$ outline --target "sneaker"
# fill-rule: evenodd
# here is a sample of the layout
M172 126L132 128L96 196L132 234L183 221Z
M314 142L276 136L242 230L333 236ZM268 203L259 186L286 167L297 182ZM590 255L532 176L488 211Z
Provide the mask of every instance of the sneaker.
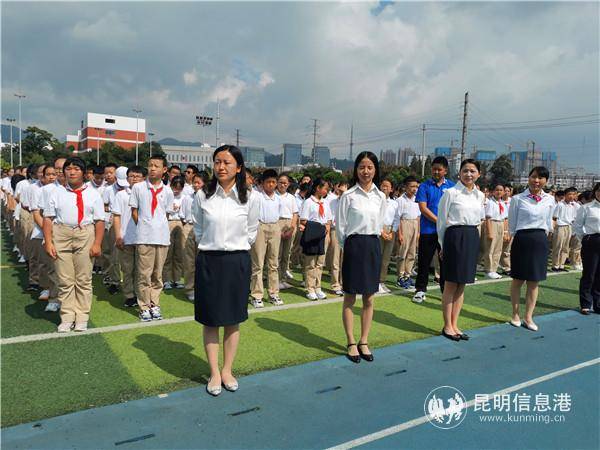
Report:
M123 306L128 307L133 307L137 306L137 299L136 297L132 297L127 299L126 299L123 305Z
M418 291L413 297L412 301L415 303L421 303L426 299L426 295L425 292L421 291Z
M485 271L484 270L484 266L480 264L477 264L476 269L476 271L481 272Z
M391 290L384 284L383 283L383 288L386 294L387 293L391 293Z
M379 294L383 294L387 293L385 289L385 287L381 282L379 285L378 292Z
M276 295L272 295L274 296L271 296L269 301L274 305L276 306L280 306L284 304L280 297Z
M569 269L565 268L566 267L562 267L558 270L561 272L569 272Z
M150 309L152 320L162 320L163 318L161 314L161 310L159 306L155 306Z
M552 267L551 270L553 272L560 272L561 270L560 268L556 267Z
M302 281L300 284L301 287L306 287L305 282L306 281Z
M25 263L26 261L26 260L21 254L18 260L18 263Z
M288 289L293 287L289 284L285 282L281 282L280 284L279 282L279 290L283 290Z
M18 248L15 244L14 246L12 252L19 253L20 253Z
M60 310L60 304L56 302L49 302L45 308L45 312L56 312Z
M488 279L500 279L503 277L496 272L489 272L485 274Z
M327 298L327 295L321 290L317 290L316 293L315 293L318 299L323 300Z
M107 288L107 291L112 295L116 294L120 289L118 285L114 284L109 284Z
M165 283L164 281L163 288L165 290L169 290L173 289L173 286L171 282L170 281L166 281Z
M102 271L100 266L93 266L92 273L95 274L100 274Z
M188 300L191 301L195 301L195 296L194 292L191 292L186 295Z
M406 279L401 277L398 277L396 283L397 286L401 288L406 289Z
M174 288L177 289L184 289L185 285L183 284L185 283L177 282L174 284Z
M289 270L285 272L285 278L291 280L295 279L294 278L294 277L291 271L289 271Z
M40 294L38 298L38 300L47 301L49 298L49 290L45 289Z
M71 322L62 322L58 325L57 332L60 333L65 333L70 332L73 326L73 323Z
M110 277L106 276L104 276L102 280L102 283L107 286L111 284L111 280Z
M306 297L310 300L313 301L319 300L316 294L314 293L307 293Z
M411 272L411 276L413 277L417 277L418 275L418 273L414 268Z
M139 313L139 315L140 321L145 322L153 321L152 320L152 315L150 311L151 310L144 310Z
M583 266L581 264L577 264L573 266L574 271L575 270L579 270L579 271L583 270Z
M40 290L40 288L39 284L31 283L33 284L29 284L26 290L30 292L32 292Z
M415 287L416 283L413 279L409 277L409 278L406 279L408 283L409 286L411 287Z
M250 302L254 308L263 308L264 306L262 299L255 298L251 298Z
M88 323L86 322L80 322L75 324L74 331L79 332L87 331L88 327Z
M340 289L338 289L333 292L338 296L344 296L344 291Z

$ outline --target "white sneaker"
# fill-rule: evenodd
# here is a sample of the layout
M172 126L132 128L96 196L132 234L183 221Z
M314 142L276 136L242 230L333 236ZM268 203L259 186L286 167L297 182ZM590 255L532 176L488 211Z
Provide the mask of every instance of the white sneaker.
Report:
M269 300L272 304L276 306L280 306L284 304L280 297L276 295L272 295Z
M176 289L183 289L185 287L184 283L179 282L175 282L173 287Z
M194 301L195 299L195 294L192 292L187 294L187 299L191 301Z
M476 269L479 273L480 272L484 271L484 266L480 264L477 264Z
M426 295L425 292L421 291L418 291L413 297L412 301L416 303L421 303L426 299Z
M300 285L302 286L300 287L307 287L305 285L305 281L302 281Z
M170 281L166 281L165 283L164 281L163 288L165 290L169 290L173 289L173 286L171 282Z
M47 301L49 298L49 290L43 290L40 294L38 298L40 300Z
M65 333L70 332L73 326L73 323L69 322L70 323L64 322L62 322L62 323L58 325L57 332L60 333Z
M26 260L21 254L18 261L18 263L25 263L26 261Z
M254 308L263 308L264 306L262 299L252 298L251 298L250 302Z
M139 317L141 322L148 322L152 321L152 315L150 311L151 310L144 310L139 313Z
M318 299L323 300L327 298L327 295L321 290L317 290L316 293L315 293Z
M418 273L414 268L411 272L411 276L413 277L417 277L418 275Z
M337 290L335 290L335 294L338 296L344 296L344 294L343 290L339 289Z
M45 308L45 312L55 312L59 311L60 308L60 304L55 302L49 302Z
M310 300L313 301L319 300L316 294L314 293L307 293L306 297Z
M285 277L288 279L292 280L294 277L292 273L289 270L285 272Z
M573 266L574 270L583 270L583 268L581 264L577 264Z
M279 290L283 290L288 289L292 287L291 285L285 282L281 282L279 285Z
M152 315L152 320L162 320L163 318L161 312L161 310L159 306L155 306L150 309L151 317Z
M503 277L496 272L488 272L486 275L487 278L490 279L500 279Z
M78 332L87 331L88 327L88 323L86 322L75 323L74 331Z
M379 285L378 292L379 294L383 294L386 293L385 287L381 282Z
M14 246L12 252L19 253L20 253L18 248L15 244Z

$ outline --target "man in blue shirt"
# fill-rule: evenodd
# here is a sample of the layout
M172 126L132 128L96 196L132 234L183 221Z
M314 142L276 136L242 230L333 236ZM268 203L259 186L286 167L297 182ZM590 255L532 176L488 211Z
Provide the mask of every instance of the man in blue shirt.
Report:
M416 195L416 202L418 202L421 213L420 224L420 236L419 238L417 278L415 283L416 293L413 298L414 303L421 303L425 298L429 274L429 269L432 259L436 252L440 250L438 239L436 226L438 209L439 202L445 190L456 184L444 178L448 170L448 162L446 158L442 156L437 156L432 163L432 178L422 183L419 188ZM443 286L443 272L440 268L440 286Z

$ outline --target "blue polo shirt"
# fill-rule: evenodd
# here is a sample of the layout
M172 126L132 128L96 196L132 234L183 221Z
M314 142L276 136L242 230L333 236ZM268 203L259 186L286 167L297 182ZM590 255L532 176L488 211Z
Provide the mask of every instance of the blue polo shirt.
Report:
M437 216L439 202L445 190L453 187L455 183L447 179L439 186L437 185L436 181L432 179L429 179L420 185L416 194L415 202L425 202L430 211ZM428 219L422 213L420 220L420 234L437 234L436 224Z

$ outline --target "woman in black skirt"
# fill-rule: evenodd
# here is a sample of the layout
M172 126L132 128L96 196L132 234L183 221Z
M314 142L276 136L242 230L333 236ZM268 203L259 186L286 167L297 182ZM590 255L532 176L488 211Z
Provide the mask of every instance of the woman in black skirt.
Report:
M481 223L481 213L485 197L475 184L480 175L480 167L479 162L472 159L465 159L460 165L459 182L454 186L446 190L439 203L437 219L437 230L439 243L441 247L440 255L441 259L441 272L445 281L442 298L442 304L444 324L441 334L448 339L456 341L469 339L468 335L462 332L458 326L458 320L463 305L465 284L474 283L478 256L480 239L477 226Z
M247 302L250 291L251 263L249 251L257 235L259 209L257 196L246 186L246 176L242 153L237 147L225 145L216 149L213 155L214 176L206 186L197 193L193 205L194 229L199 251L196 259L195 280L195 319L203 325L204 346L211 372L206 389L208 393L215 396L221 394L221 384L229 391L236 391L239 385L231 372L239 341L239 324L247 319ZM223 367L219 371L219 327L224 327L223 346Z
M549 170L539 165L530 171L528 181L528 189L521 193L512 197L510 205L508 218L510 234L513 238L510 257L511 267L510 275L513 279L511 285L512 317L509 324L518 327L522 326L532 331L537 331L538 327L533 321L533 314L538 294L538 282L545 280L547 275L548 243L547 236L552 229L552 217L555 205L554 197L542 191L549 178ZM523 283L527 283L526 296L526 308L524 320L521 321L519 312L520 304L520 293Z
M342 273L344 298L342 319L347 338L348 348L347 356L352 362L359 363L361 358L373 362L373 356L368 346L368 337L372 321L374 294L379 290L379 275L381 264L381 251L379 239L382 232L386 208L386 196L376 187L379 183L379 166L377 156L370 152L361 152L357 157L354 165L353 186L340 197L336 227L338 239L343 249ZM361 337L358 343L354 340L353 325L354 318L352 308L358 294L362 295L363 305L361 317Z

